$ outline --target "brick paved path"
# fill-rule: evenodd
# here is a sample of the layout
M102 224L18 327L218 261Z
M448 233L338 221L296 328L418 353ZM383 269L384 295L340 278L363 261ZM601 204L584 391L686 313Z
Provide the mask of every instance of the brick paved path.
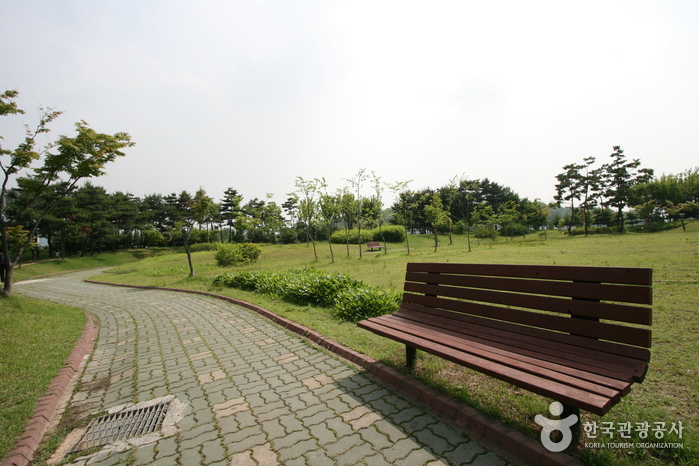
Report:
M78 463L100 465L126 464L241 465L415 465L450 464L505 465L505 460L361 373L357 369L250 311L214 298L171 292L112 287L81 282L96 272L86 271L15 284L16 293L80 307L98 316L101 330L92 357L80 380L80 388L71 401L71 408L91 413L124 404L142 402L172 394L186 406L174 435L157 435L153 442L119 451L103 451Z

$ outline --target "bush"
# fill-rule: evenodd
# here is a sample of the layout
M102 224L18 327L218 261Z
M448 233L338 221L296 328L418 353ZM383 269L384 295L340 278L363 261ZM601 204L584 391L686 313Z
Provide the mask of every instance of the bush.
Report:
M311 268L302 268L281 272L266 272L262 271L218 274L213 281L214 286L227 286L249 291L254 291L283 301L329 307L335 307L337 316L341 319L356 322L362 319L394 312L398 308L401 297L399 293L391 292L369 286L359 280L340 274L330 274Z
M359 288L349 289L338 294L335 301L335 309L338 316L343 320L355 322L365 319L395 312L400 305L401 299L400 293L387 291L379 288L364 286Z
M311 268L300 268L283 272L247 272L222 274L214 278L214 285L221 286L227 286L262 293L281 300L303 304L312 304L329 307L333 305L336 296L343 290L355 287L362 286L362 282L341 274L330 274Z
M257 261L262 251L258 245L251 243L243 243L241 244L218 244L218 245L215 255L215 259L218 265L224 267L235 265L246 264Z
M382 231L386 242L402 242L406 240L406 235L404 227L393 225L388 225L379 230L378 228L374 229L363 229L361 232L361 242L362 244L373 241L383 241L381 234ZM347 241L347 236L345 230L338 230L331 234L331 242L337 244L345 244ZM348 232L350 244L358 244L359 233L358 229L353 229Z
M332 243L339 244L345 244L347 241L347 236L349 236L349 243L352 244L364 243L374 241L374 237L373 230L361 230L361 239L362 240L358 241L359 235L358 229L352 229L347 232L344 230L339 230L332 233L330 240Z
M483 239L484 238L493 238L494 230L490 228L488 228L482 225L479 225L474 228L472 232L475 237Z
M189 246L190 252L212 251L217 250L221 243L196 243Z
M386 226L382 227L383 235L387 243L388 242L393 242L398 243L406 241L406 233L405 229L401 226L393 225ZM378 228L374 230L374 241L382 241L381 234Z
M618 233L618 229L611 227L588 227L588 235L595 234L613 234ZM585 231L584 227L579 227L574 229L569 232L564 232L572 236L577 236L584 235Z
M526 225L518 224L512 224L501 227L498 232L500 236L508 237L521 236L525 236L531 232Z

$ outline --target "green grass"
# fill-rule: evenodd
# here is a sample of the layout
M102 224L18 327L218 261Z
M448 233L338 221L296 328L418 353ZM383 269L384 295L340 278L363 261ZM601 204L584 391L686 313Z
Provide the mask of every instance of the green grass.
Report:
M150 250L142 250L123 251L112 253L106 253L82 257L70 257L66 259L55 259L26 263L14 269L13 274L13 281L15 282L28 279L32 277L48 274L66 272L84 269L117 266L137 261L144 258L156 256L163 253L162 249Z
M57 374L79 338L85 324L85 317L82 310L14 295L10 298L0 298L0 458L8 454L34 412L38 400L45 392Z
M440 237L440 249L434 253L432 236L411 236L411 256L402 244L389 244L389 253L364 251L360 260L357 246L351 246L349 258L344 245L333 245L336 261L331 264L328 244L318 243L319 260L315 262L312 248L305 245L265 245L258 263L225 269L215 267L214 252L194 252L193 259L197 275L188 279L185 254L166 251L148 252L155 257L133 263L142 253L120 253L109 259L105 255L25 266L15 272L16 279L61 271L113 265L122 260L122 265L94 278L103 281L204 290L232 296L264 307L313 329L352 348L404 371L403 346L334 318L331 309L278 302L253 293L230 289L214 289L210 284L214 276L224 271L249 270L284 271L295 268L312 266L325 271L343 273L373 285L396 291L402 288L406 262L415 261L651 267L654 271L654 297L653 354L649 373L644 383L634 385L631 394L602 418L583 412L583 421L610 422L682 422L685 428L682 440L665 436L665 441L680 441L685 449L596 450L581 448L571 453L590 464L648 465L663 464L696 464L699 460L699 404L696 397L699 392L699 340L699 313L696 302L699 295L699 223L689 224L686 234L680 229L651 234L634 234L581 237L570 237L551 232L546 238L538 234L509 241L472 240L472 252L467 251L466 236L454 236L454 244L449 246L447 237ZM536 438L541 428L533 422L534 415L547 413L549 400L429 355L421 354L415 373L421 380Z
M439 250L434 253L432 236L411 236L411 256L402 244L389 244L388 253L363 251L363 259L359 258L357 246L351 246L349 258L344 245L333 245L336 262L331 264L328 244L318 243L319 260L315 262L312 249L304 245L266 245L258 262L247 266L222 269L213 267L213 252L200 252L193 255L197 277L155 274L153 270L172 270L186 262L185 254L169 254L120 267L95 279L105 281L214 291L257 304L318 331L330 338L404 371L403 346L334 318L329 309L278 302L253 293L230 289L213 289L210 283L213 277L222 271L249 270L281 271L310 266L330 272L338 272L390 290L401 291L407 262L416 261L647 267L654 269L654 312L652 357L649 374L643 383L634 385L632 392L603 418L583 412L583 422L666 422L668 426L680 420L684 426L683 438L666 435L663 441L684 443L684 449L595 450L582 447L571 453L590 464L692 464L699 461L699 404L696 397L699 392L699 340L699 311L696 304L699 293L699 222L689 224L686 234L680 229L651 234L630 234L568 237L557 232L549 233L547 237L538 234L509 241L499 238L495 241L471 239L472 251L468 252L466 236L454 236L454 244L449 245L447 237L441 237ZM429 355L421 354L415 373L421 380L536 438L541 428L532 420L536 414L547 414L549 400ZM597 440L609 442L620 440L615 438Z

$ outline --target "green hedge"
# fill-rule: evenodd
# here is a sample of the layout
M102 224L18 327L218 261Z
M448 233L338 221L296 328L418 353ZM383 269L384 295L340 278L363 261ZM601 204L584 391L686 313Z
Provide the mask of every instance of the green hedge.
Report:
M305 305L309 304L335 308L336 314L340 319L353 322L394 312L400 304L400 294L369 286L363 282L341 274L331 274L312 268L301 268L282 272L251 271L236 273L231 272L220 274L213 279L214 286L226 286L260 293L281 300Z
M257 244L251 243L231 244L233 243L219 243L214 257L218 265L224 267L235 265L246 264L254 262L258 259L261 254L262 250Z
M404 227L393 225L388 225L379 230L378 228L374 229L361 230L361 239L359 243L365 243L373 241L383 241L381 234L382 232L386 242L394 242L398 243L406 240L406 233ZM347 236L349 236L349 244L358 244L359 233L358 229L352 229L346 234L345 230L340 230L336 231L332 234L330 239L332 243L341 244L345 244L347 241Z

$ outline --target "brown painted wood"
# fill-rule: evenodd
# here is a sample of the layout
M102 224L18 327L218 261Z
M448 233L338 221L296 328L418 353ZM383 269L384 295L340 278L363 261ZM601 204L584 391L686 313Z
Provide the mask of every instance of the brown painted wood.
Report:
M499 330L473 325L466 328L452 322L430 316L425 318L395 314L388 317L406 320L416 325L439 329L446 334L453 334L457 338L483 342L495 348L500 348L512 351L517 351L543 361L561 364L620 380L629 381L639 378L647 366L646 362L624 357L595 350L586 349L573 345L555 342Z
M553 398L569 406L602 415L628 393L633 382L641 382L647 374L651 343L651 330L638 325L650 326L652 322L652 270L629 268L433 263L409 263L407 269L402 306L395 314L366 320L358 323L360 327L405 344L407 348L417 348L539 394Z
M628 389L629 383L616 379L602 376L593 371L572 368L565 365L525 355L523 352L513 351L507 347L493 346L476 338L466 339L455 333L429 327L425 325L417 325L391 316L373 321L385 326L404 333L436 342L461 351L488 359L538 375L605 396L613 397L618 393Z
M444 298L405 293L402 301L407 304L415 304L442 309L530 326L563 332L638 346L651 347L651 335L650 330L643 328L628 327L609 323L586 321L560 316L502 307L472 302L467 302Z
M582 390L534 375L481 358L458 351L435 342L417 337L407 338L402 332L398 332L386 327L375 325L368 321L362 321L360 327L370 330L380 335L414 347L467 367L541 395L555 399L571 406L577 407L602 416L618 401L617 397L609 398Z
M485 276L500 276L560 280L575 280L595 282L644 285L648 286L652 285L652 269L642 268L600 267L568 266L524 265L480 264L441 263L407 263L407 272L432 272L452 274L465 274Z
M579 315L627 323L650 325L652 321L651 309L647 307L633 306L623 304L598 302L594 304L589 301L581 302L573 299L517 293L512 293L463 287L443 286L411 282L406 282L403 291L427 295L448 297L510 306L514 306L572 315Z
M495 290L576 298L594 299L641 304L652 304L652 295L651 288L644 286L630 286L626 285L583 282L574 282L497 277L485 277L468 275L440 274L431 273L429 274L409 272L406 275L406 282L413 282Z

